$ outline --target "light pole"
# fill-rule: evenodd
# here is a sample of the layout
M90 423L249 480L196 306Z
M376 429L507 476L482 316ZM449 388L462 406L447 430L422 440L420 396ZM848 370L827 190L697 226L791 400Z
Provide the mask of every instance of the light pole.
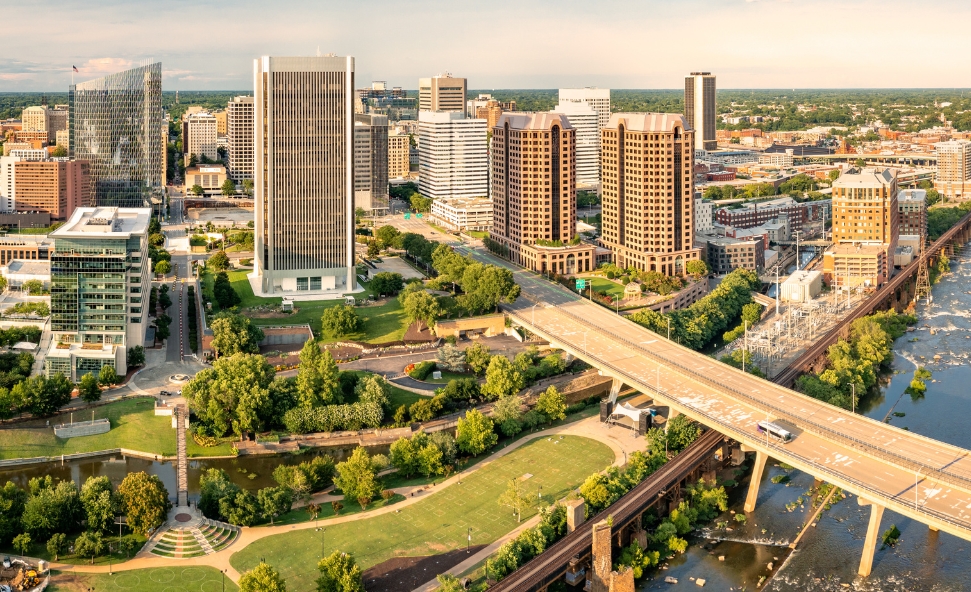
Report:
M855 383L851 382L852 395L851 396L852 411L855 415L855 398L856 400L855 392Z
M472 529L470 526L467 531L467 554L471 554L470 553L471 535Z
M224 569L222 570L220 570L222 575L222 592L225 592L225 576L226 570Z
M743 339L744 345L743 344L742 366L742 370L744 374L745 370L745 360L747 352L747 326L748 322L747 320L743 322L744 327L743 332L744 336Z
M324 553L325 533L325 529L323 528L316 528L315 531L317 531L321 533L321 559L325 558L324 557Z
M667 320L667 339L670 341L671 324L670 317L668 317Z

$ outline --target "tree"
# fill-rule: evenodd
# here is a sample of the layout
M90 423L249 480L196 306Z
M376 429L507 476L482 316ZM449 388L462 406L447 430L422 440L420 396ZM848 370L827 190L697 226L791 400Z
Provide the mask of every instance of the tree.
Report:
M229 311L224 311L217 314L210 324L213 334L212 348L217 352L217 357L230 356L240 353L255 354L259 353L259 344L265 336L262 330L251 322L249 318Z
M25 556L28 554L32 543L30 535L25 532L14 537L12 544L14 548L20 555Z
M43 376L31 377L16 384L11 390L11 396L14 401L19 401L21 408L38 417L44 417L52 415L62 406L70 402L73 384L59 373L48 379Z
M475 378L470 378L453 379L448 382L444 388L436 392L451 401L469 401L480 398L481 392L478 382Z
M490 349L478 342L465 349L465 362L469 369L477 375L482 375L486 370L491 360Z
M499 497L498 502L500 506L511 508L513 512L517 517L517 522L521 522L522 512L529 509L532 504L532 497L526 491L522 480L517 478L508 481L506 491Z
M116 384L120 381L113 365L107 364L102 366L99 372L98 381L102 386L108 386Z
M417 323L419 332L422 330L422 325L429 326L441 315L441 308L438 302L437 298L422 290L413 292L407 295L402 302L403 308L409 323Z
M438 592L464 592L465 588L461 580L460 580L455 576L447 573L443 573L435 577L439 585Z
M199 196L203 195L204 191L204 190L200 185L196 184L190 188L190 192L195 196ZM190 165L191 163L191 158L190 160ZM196 155L192 155L193 157Z
M112 494L113 488L110 479L106 476L89 477L81 488L80 497L86 517L88 530L99 532L109 532L113 523L115 514L115 505Z
M705 261L701 260L690 260L685 265L685 272L697 279L708 275L709 269Z
M164 244L166 239L164 234L160 232L156 233L150 234L148 240L149 245L156 247L162 247Z
M243 182L243 190L245 194L249 195L253 195L254 184L251 179L245 179Z
M321 575L317 578L317 592L365 592L361 569L356 563L352 555L336 551L329 556L323 559L317 564Z
M404 286L404 282L401 274L390 272L379 272L373 276L369 285L372 292L379 295L394 295L401 291Z
M1 276L0 277L0 292L5 292L7 288L8 284L6 278Z
M159 276L163 276L168 274L172 271L172 267L169 261L158 261L155 265L154 269L154 273Z
M68 156L68 152L66 148L62 145L58 145L51 151L50 155L51 157L60 158Z
M211 368L204 369L183 387L183 395L198 418L210 427L214 434L222 435L230 431L240 437L244 432L262 430L270 419L279 413L270 397L269 387L274 378L274 370L262 356L238 353L232 356L217 359Z
M220 501L225 498L234 499L240 488L231 481L224 470L211 468L204 471L200 479L200 497L198 503L198 507L207 518L217 519L221 516L220 509Z
M261 508L263 516L269 518L272 526L274 518L285 513L290 511L293 501L293 493L288 487L268 487L259 490L257 497Z
M298 368L297 383L297 390L299 397L300 405L308 409L322 405L334 404L342 402L342 393L340 387L339 373L336 363L328 350L321 353L320 346L313 340L308 340L304 345L299 355L300 364Z
M214 281L213 292L213 296L219 306L222 310L228 309L241 303L241 299L233 287L227 273L223 271L218 272Z
M133 531L148 536L149 532L160 526L165 522L167 513L171 506L166 489L159 478L155 475L149 475L143 471L128 474L117 489L122 508L127 517L127 524Z
M554 385L550 385L539 397L536 406L536 410L541 412L548 418L549 422L565 419L567 406L563 396Z
M473 456L480 454L496 444L498 436L494 433L492 420L475 409L470 409L463 418L459 418L456 435L456 443L460 451Z
M427 212L430 210L432 199L422 196L419 194L413 194L410 199L410 207L416 212Z
M91 564L94 564L94 558L101 554L104 549L104 542L100 532L92 532L88 531L83 533L75 540L74 547L74 553L79 557L91 557Z
M128 350L127 357L127 362L128 366L142 366L145 362L145 358L144 347L140 345L135 345Z
M321 317L322 328L334 337L341 337L360 330L362 323L360 319L352 307L346 304L342 304L326 308Z
M166 340L170 335L170 327L172 320L168 315L164 314L157 317L155 321L156 331L156 339Z
M56 533L51 535L46 544L46 549L49 555L53 556L54 561L58 561L59 554L63 553L66 549L66 535L63 533Z
M288 465L278 465L273 472L273 477L280 487L290 490L295 498L300 499L306 498L310 492L311 486L307 476L298 466Z
M239 582L239 588L240 592L287 592L286 583L276 570L262 561L254 568L241 576Z
M229 197L236 195L236 184L230 179L226 179L222 185L221 188L222 195Z
M33 296L35 295L39 295L43 293L43 285L41 281L32 279L24 282L21 287L22 290Z
M379 405L384 409L388 409L391 394L392 394L391 386L382 376L375 374L370 374L360 379L355 387L355 394L359 402L364 403L373 403Z
M863 158L858 158L854 161L854 165L858 168L862 168L866 166L866 162Z
M13 482L7 481L4 486L0 488L0 545L10 542L15 534L22 530L21 519L28 497L27 492L17 486Z
M831 182L834 181L839 178L840 174L840 170L838 169L834 169L830 171L829 170L828 177Z
M335 487L343 492L345 499L367 500L361 504L363 509L380 490L380 487L375 474L370 457L364 447L357 447L347 460L336 465L336 474L334 478Z
M369 240L367 244L367 249L366 254L368 258L373 258L377 257L380 253L380 246L377 240Z
M498 399L493 408L493 419L495 423L499 425L502 432L506 435L510 437L518 433L522 430L521 417L522 419L522 399L517 395L509 395Z
M321 510L320 504L314 503L308 503L304 508L310 516L310 520L317 520L318 517Z
M244 490L239 490L234 497L229 497L221 499L219 503L219 513L225 517L227 521L234 525L241 526L252 526L259 520L262 514L262 508L257 497L248 491Z
M439 367L448 370L459 372L465 371L465 353L454 345L446 343L439 349L437 354Z
M29 484L30 495L25 504L21 520L23 530L40 540L45 539L55 532L69 532L77 529L83 516L83 508L79 498L78 490L73 481L62 481L55 484L48 476L43 479L31 479Z
M379 228L375 231L375 236L382 244L386 248L391 247L394 243L396 238L401 234L399 230L393 226L389 225L386 225Z
M100 400L101 396L101 390L98 381L91 372L87 372L82 378L78 385L79 394L80 398L86 402L94 402Z
M486 399L493 400L508 396L519 392L526 384L522 374L518 371L514 370L513 365L506 357L500 354L492 357L486 372L486 381L481 390Z
M218 272L226 270L230 268L230 261L225 251L220 250L210 256L207 262L207 266Z

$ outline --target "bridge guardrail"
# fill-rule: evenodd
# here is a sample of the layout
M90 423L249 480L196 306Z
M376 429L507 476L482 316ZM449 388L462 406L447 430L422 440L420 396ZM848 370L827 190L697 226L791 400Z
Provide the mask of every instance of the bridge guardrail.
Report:
M721 390L727 390L751 406L783 418L798 426L809 425L819 430L835 441L853 448L861 449L872 456L911 468L915 471L933 478L938 481L971 490L971 479L936 468L879 448L856 438L842 434L828 427L808 419L796 417L786 410L763 402L730 386L719 383L702 375L693 374L692 370L674 361L664 358L652 353L641 346L621 336L609 334L602 328L562 308L557 310L582 324L623 343L629 348L660 364L664 364L679 369L686 378L707 384ZM603 362L617 372L624 375L624 371L607 362ZM513 309L510 313L526 322L526 318Z
M818 463L813 459L800 455L789 449L786 449L786 454L797 458L814 467L817 472L853 484L858 488L871 494L873 498L878 499L882 498L897 501L896 498L874 488L862 481L838 473ZM934 517L942 522L948 523L963 530L971 530L971 522L961 522L946 514L924 507L919 509L915 507L913 511ZM920 466L919 474L937 481L948 482L944 479L931 477L933 473L941 474L939 470L908 459L902 459L905 464L915 464ZM738 428L718 418L709 416L709 421L722 427L722 433L731 436L742 433ZM662 388L653 387L645 384L646 390L655 391L670 399L676 399L675 395ZM726 388L748 400L749 398L736 390L706 379L701 382L709 382L721 388ZM688 403L679 400L680 404L693 409L700 415L705 415L705 411ZM619 374L624 374L623 370L608 362L601 362ZM752 399L755 407L777 409L768 405ZM872 446L850 437L842 437L868 447ZM670 364L686 370L682 365L662 359L663 363ZM568 312L571 317L577 318L586 325L591 326L591 324ZM640 350L641 348L622 338L618 338ZM821 426L819 427L829 433L836 433L828 428ZM766 445L770 451L773 446L771 442ZM603 332L600 328L594 327L599 331ZM692 376L691 380L699 380ZM879 449L875 449L879 452L884 452ZM888 453L889 456L897 456ZM648 356L655 359L655 356ZM520 316L514 313L514 316Z

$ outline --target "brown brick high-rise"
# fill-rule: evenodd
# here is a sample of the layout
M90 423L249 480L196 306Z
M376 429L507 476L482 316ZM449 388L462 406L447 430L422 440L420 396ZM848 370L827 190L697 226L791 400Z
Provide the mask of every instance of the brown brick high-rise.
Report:
M683 274L687 261L699 259L700 250L693 248L693 175L694 133L681 115L654 113L614 113L601 133L602 194L602 243L613 251L612 260L620 267L659 272L669 276Z

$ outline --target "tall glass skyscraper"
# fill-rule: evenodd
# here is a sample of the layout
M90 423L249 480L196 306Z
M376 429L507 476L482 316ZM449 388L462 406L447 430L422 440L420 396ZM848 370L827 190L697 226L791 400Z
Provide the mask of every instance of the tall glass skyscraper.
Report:
M90 162L90 174L95 190L95 202L97 206L140 207L160 204L163 197L163 163L165 147L163 140L163 116L161 102L161 63L156 63L70 86L69 98L69 128L71 157Z

